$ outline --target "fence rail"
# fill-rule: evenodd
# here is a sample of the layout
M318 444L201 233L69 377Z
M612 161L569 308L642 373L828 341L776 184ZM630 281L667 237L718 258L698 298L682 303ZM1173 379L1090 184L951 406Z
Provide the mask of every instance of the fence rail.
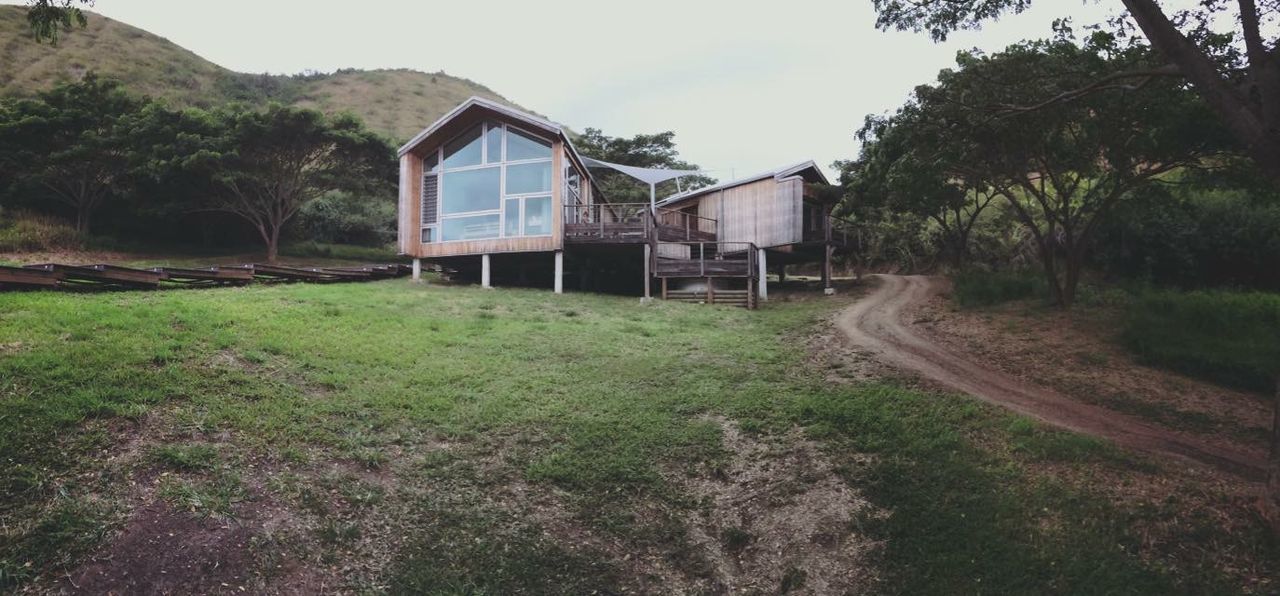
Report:
M658 243L654 261L654 274L658 277L751 277L756 269L757 248L753 243L743 242L700 242L696 243Z

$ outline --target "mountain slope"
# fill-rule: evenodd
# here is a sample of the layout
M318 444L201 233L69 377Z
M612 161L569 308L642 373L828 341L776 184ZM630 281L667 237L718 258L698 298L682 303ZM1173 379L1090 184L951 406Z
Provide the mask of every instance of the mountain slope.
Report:
M0 96L26 96L78 78L90 70L120 80L134 92L165 99L175 106L210 107L234 100L258 103L273 101L316 108L329 113L347 110L361 117L369 127L398 141L407 139L472 94L511 104L488 88L471 81L441 73L430 74L409 70L343 70L335 73L286 76L237 73L206 60L164 38L95 13L88 14L89 26L61 36L57 46L35 43L28 30L23 6L0 5Z

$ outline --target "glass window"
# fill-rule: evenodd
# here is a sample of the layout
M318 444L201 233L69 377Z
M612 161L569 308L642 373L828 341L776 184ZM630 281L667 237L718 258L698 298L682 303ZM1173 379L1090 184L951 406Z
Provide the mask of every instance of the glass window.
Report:
M537 139L513 129L508 129L506 161L546 158L551 158L551 147L550 143Z
M506 193L510 195L549 192L551 188L551 162L541 162L506 166L506 173L507 177L506 184Z
M424 170L427 172L435 172L439 171L440 165L438 161L438 151L432 151L424 160Z
M442 219L442 241L472 240L494 238L499 237L500 221L500 214L494 214Z
M498 210L501 206L500 175L500 167L495 166L481 169L448 172L442 173L443 199L443 213L447 215L466 212Z
M453 168L477 165L481 165L481 149L482 145L481 138L482 125L477 125L444 146L444 168Z
M502 143L502 128L500 125L490 124L486 136L487 153L485 163L496 163L501 161Z
M508 199L505 203L505 228L504 235L509 236L519 236L521 223L520 218L520 199Z
M423 228L421 231L421 243L430 243L434 242L434 228Z
M529 197L524 199L525 203L524 235L547 235L551 233L551 197L546 196L542 197Z

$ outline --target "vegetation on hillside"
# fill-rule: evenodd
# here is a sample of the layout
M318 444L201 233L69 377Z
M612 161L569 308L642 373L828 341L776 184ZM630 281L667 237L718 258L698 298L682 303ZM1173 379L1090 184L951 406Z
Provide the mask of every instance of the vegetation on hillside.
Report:
M371 129L402 142L470 96L480 96L506 103L511 103L483 85L441 72L426 73L404 69L366 71L350 69L327 74L271 75L233 72L210 62L162 37L88 11L88 25L61 37L56 45L36 43L30 31L24 6L0 5L0 97L30 97L61 84L78 81L88 71L119 81L132 93L165 100L175 107L213 108L233 100L263 106L269 101L314 108L331 115L346 112L358 115Z

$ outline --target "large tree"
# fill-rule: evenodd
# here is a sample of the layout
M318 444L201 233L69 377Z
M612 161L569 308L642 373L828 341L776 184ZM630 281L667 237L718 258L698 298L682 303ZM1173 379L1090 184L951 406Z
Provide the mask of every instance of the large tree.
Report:
M958 166L961 155L955 151L964 147L966 139L939 139L939 130L918 105L910 105L891 117L870 117L857 135L864 145L858 160L837 162L842 182L857 202L877 205L899 213L909 213L931 220L936 227L943 251L957 269L966 266L971 234L980 216L998 195L984 178Z
M1191 9L1167 12L1157 0L1108 0L1122 6L1132 21L1119 20L1116 24L1122 29L1134 23L1163 58L1161 63L1107 74L1049 98L1028 98L1028 106L1048 101L1066 101L1090 92L1134 84L1158 76L1178 75L1188 80L1258 166L1272 180L1280 185L1280 44L1277 39L1277 23L1280 19L1280 0L1201 0ZM927 32L936 40L943 40L954 30L976 28L986 21L1008 13L1019 13L1032 5L1034 0L872 0L878 14L879 27ZM1231 43L1225 44L1217 25L1224 22L1223 14L1232 17Z
M308 203L333 190L349 190L361 192L389 191L388 182L395 169L394 150L385 140L370 132L354 117L345 115L329 118L317 111L273 104L264 110L228 109L215 114L212 129L215 135L193 146L198 150L188 161L208 170L218 189L211 198L208 209L234 214L251 224L264 243L268 262L276 261L282 229Z
M138 115L147 102L125 92L118 82L88 73L81 82L58 86L34 99L11 103L0 123L0 163L10 170L16 184L30 191L46 191L73 210L77 231L89 233L92 216L102 203L128 186L133 152L132 136Z

